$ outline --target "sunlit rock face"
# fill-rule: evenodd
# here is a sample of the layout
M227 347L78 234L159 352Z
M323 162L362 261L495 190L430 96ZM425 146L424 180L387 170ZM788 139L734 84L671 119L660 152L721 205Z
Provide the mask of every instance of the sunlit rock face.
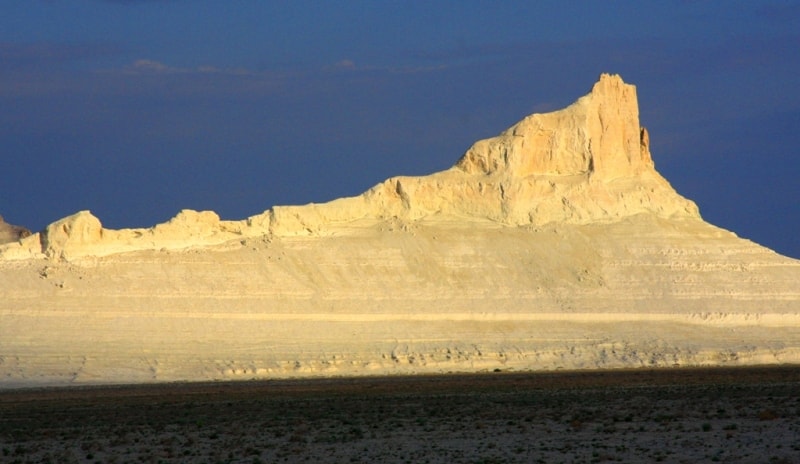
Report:
M528 116L496 137L476 142L450 169L426 176L390 178L359 196L303 206L278 206L241 221L225 221L214 212L185 210L166 223L147 228L110 230L87 210L57 221L36 234L0 235L0 387L24 385L327 376L702 365L800 363L800 263L702 221L695 204L679 195L654 168L647 131L640 126L636 89L617 76L603 74L589 93L564 110Z
M467 172L485 174L504 173L514 177L547 176L591 175L596 179L606 181L621 177L637 177L644 171L653 170L653 163L639 123L638 105L635 87L624 83L620 77L603 74L588 94L565 109L545 114L535 114L527 117L496 137L478 142L466 153L457 166Z

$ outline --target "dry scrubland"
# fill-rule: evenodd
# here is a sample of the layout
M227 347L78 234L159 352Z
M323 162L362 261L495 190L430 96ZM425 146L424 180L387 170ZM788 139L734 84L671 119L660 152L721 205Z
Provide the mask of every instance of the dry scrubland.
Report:
M525 374L498 373L464 376L399 377L224 383L176 384L7 391L0 394L0 462L145 462L207 462L211 463L304 462L494 463L509 462L713 462L800 463L800 396L800 367L789 367L643 370Z

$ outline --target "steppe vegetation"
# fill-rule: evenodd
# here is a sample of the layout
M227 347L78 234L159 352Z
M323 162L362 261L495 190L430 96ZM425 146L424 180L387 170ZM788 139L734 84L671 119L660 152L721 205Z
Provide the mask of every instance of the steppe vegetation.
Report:
M401 377L159 385L0 391L0 462L160 463L387 462L405 463L652 462L800 462L800 367L773 368L641 370L605 372L525 374L491 373L467 376Z

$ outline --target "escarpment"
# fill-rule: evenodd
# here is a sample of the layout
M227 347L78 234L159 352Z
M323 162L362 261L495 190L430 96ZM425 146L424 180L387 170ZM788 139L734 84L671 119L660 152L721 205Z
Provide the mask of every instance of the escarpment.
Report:
M358 196L302 206L276 206L243 220L222 220L215 212L183 210L167 223L139 229L107 229L87 210L56 221L34 235L13 228L10 239L0 239L0 387L80 384L463 372L800 363L800 263L703 221L694 203L678 194L655 169L647 130L640 125L636 89L615 75L602 75L590 92L562 111L530 115L495 137L475 142L450 169L424 176L389 178Z
M609 222L644 213L666 218L699 218L696 204L679 195L655 169L649 149L649 135L640 125L636 89L615 75L603 74L590 92L565 109L545 114L532 114L495 137L477 142L448 170L425 176L390 178L357 197L338 199L327 203L298 206L278 206L242 221L221 221L216 213L185 210L168 223L144 229L107 230L87 211L62 219L35 236L0 250L0 256L8 259L27 258L44 255L54 259L87 256L98 256L144 249L176 249L217 244L240 237L262 236L323 235L353 222L395 220L409 222L430 219L488 222L509 226Z

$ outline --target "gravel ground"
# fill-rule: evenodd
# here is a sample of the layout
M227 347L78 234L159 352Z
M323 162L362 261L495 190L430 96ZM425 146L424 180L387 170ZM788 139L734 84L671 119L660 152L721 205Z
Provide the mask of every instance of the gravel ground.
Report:
M0 391L0 462L178 463L367 462L427 463L688 462L800 463L800 367L684 369L468 375L272 381L228 383L178 384Z

